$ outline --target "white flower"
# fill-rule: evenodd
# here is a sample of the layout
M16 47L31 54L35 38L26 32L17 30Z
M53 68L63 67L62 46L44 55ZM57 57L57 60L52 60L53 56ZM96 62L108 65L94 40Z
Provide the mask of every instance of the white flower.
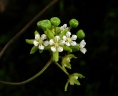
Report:
M76 42L74 41L72 41L77 39L77 36L76 35L72 35L72 37L69 36L71 36L71 32L68 31L66 34L66 36L63 36L63 40L64 40L66 45L69 46L76 46Z
M80 49L80 51L84 54L85 54L87 50L85 50L87 49L83 47L85 47L86 43L83 39L80 43L80 47L79 45Z
M64 24L64 25L60 27L61 32L67 29L68 29L67 24Z
M39 49L42 50L44 49L44 45L47 46L48 45L48 41L43 41L48 37L44 34L41 35L41 36L38 34L36 34L35 37L34 43L33 41L34 46L38 46Z
M49 42L50 46L51 44L51 49L54 53L55 51L62 52L63 50L62 44L63 46L65 42L62 40L61 41L59 36L55 36L53 40L52 38Z

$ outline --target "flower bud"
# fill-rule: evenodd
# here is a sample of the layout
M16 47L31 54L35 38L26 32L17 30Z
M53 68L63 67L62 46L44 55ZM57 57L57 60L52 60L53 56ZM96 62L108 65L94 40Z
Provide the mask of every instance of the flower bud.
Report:
M81 45L77 44L75 45L77 46L70 46L70 47L72 50L72 52L78 51L79 50L79 46Z
M36 30L34 33L34 35L39 34L40 35L38 31Z
M37 24L38 27L43 29L45 32L46 29L50 29L51 28L51 24L49 20L41 20L43 21L39 21Z
M52 17L50 20L51 24L57 27L61 22L59 18L56 17Z
M72 52L72 49L68 46L63 46L63 48L65 51Z
M66 35L66 34L68 31L69 30L64 30L63 32L59 34L60 39L61 38Z
M85 37L85 34L83 30L81 28L76 34L79 39L81 39Z
M79 24L79 23L76 19L72 19L69 21L70 27L76 28Z
M47 29L45 32L49 39L53 39L54 37L54 36L51 30Z
M26 42L29 44L33 44L34 40L35 39L26 39Z
M38 49L38 47L37 46L33 46L30 52L30 54L31 54L35 53Z

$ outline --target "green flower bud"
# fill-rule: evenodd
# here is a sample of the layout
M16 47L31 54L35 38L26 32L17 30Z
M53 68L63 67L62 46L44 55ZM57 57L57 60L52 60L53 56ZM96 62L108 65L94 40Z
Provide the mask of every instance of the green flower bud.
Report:
M54 36L51 30L47 29L45 32L49 39L53 39L54 37Z
M60 36L61 40L63 36L65 36L68 30L64 30L63 32L59 34L59 38Z
M39 21L37 24L38 27L43 29L44 31L51 28L51 22L48 20L41 20L43 21Z
M72 50L72 52L79 51L79 44L75 45L77 46L70 46L70 47Z
M26 42L29 44L33 44L34 40L35 39L26 39Z
M53 55L53 60L57 62L58 62L59 58L59 52L57 51L52 53Z
M85 34L83 30L81 28L76 34L79 39L83 39L85 36Z
M63 46L63 50L70 52L72 52L72 49L68 46Z
M69 21L70 27L76 28L79 24L79 23L76 19L72 19Z
M30 54L31 54L35 53L38 49L38 47L37 46L33 46L30 52Z
M50 20L51 24L57 27L61 22L59 18L56 17L52 17Z
M34 35L39 34L40 35L38 31L36 30L34 33Z

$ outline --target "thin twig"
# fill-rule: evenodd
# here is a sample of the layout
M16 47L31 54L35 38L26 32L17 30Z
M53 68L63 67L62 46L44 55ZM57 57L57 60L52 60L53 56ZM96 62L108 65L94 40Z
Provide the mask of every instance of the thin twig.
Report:
M13 37L4 47L0 53L0 58L1 58L7 48L17 39L31 26L45 11L59 0L52 0L46 7L33 18L26 26Z
M53 61L52 58L51 58L43 68L36 74L30 78L24 81L20 82L10 82L4 81L0 81L0 83L10 85L22 85L27 83L35 79L45 71Z

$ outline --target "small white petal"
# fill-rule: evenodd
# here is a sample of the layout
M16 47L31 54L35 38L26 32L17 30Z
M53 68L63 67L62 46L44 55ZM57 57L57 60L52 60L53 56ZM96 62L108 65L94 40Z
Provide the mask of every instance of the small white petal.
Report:
M63 26L62 27L61 25L60 30L63 30Z
M55 42L59 41L60 39L60 37L59 36L55 36L54 38Z
M70 37L71 33L71 32L68 31L66 34L67 37Z
M49 42L50 45L53 45L54 43L53 39L52 38Z
M71 39L74 40L78 39L77 38L77 36L76 35L72 35Z
M61 47L59 46L57 50L59 51L57 52L62 52L63 51L63 47Z
M64 39L63 41L62 39L60 42L60 45L64 45L65 43Z
M39 43L35 40L34 40L33 44L36 46L38 46Z
M36 34L35 37L36 40L39 40L40 39L40 35L38 34Z
M71 45L74 46L76 46L77 43L74 41L72 41Z
M56 50L57 49L53 46L52 45L51 49L54 53Z
M85 54L87 50L85 49L87 48L80 48L80 51L84 54Z
M68 38L65 36L63 36L63 40L66 40Z
M48 37L44 34L42 34L41 37L43 40L47 38Z
M80 43L80 48L81 48L85 47L86 43L83 39Z
M63 27L66 28L67 26L67 24L64 24Z
M42 50L44 49L44 46L43 45L39 45L39 49Z
M68 42L64 43L68 46L70 46L70 43Z
M44 45L47 46L49 45L49 41L45 40L47 41L44 41Z

